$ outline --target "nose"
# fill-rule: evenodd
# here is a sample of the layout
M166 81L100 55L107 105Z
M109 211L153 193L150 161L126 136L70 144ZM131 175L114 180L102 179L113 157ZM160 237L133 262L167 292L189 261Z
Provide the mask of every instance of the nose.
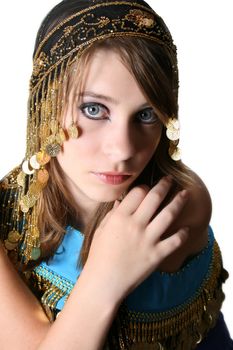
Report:
M135 154L137 146L138 138L135 134L135 132L129 122L127 120L120 123L113 124L115 123L109 123L108 128L105 135L103 135L102 146L103 144L103 151L112 161L116 162L125 161L131 159Z

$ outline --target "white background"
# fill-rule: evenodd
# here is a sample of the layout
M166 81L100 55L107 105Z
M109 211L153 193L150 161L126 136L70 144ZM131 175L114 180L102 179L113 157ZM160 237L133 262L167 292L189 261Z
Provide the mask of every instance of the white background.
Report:
M148 3L162 16L170 29L178 49L180 76L180 117L182 130L181 137L181 145L183 152L183 161L199 174L206 184L211 194L213 202L213 214L211 223L223 254L224 264L232 276L227 282L224 288L227 297L223 309L231 334L233 334L233 320L231 314L233 310L233 297L231 292L233 288L232 203L233 194L232 173L232 156L233 116L232 107L233 61L233 41L232 0L152 0ZM1 77L1 108L0 119L1 123L0 152L0 178L20 162L24 156L26 121L26 109L28 90L28 84L32 68L32 51L37 30L42 20L52 6L57 5L57 0L17 0L1 3L0 39L1 51L0 57Z

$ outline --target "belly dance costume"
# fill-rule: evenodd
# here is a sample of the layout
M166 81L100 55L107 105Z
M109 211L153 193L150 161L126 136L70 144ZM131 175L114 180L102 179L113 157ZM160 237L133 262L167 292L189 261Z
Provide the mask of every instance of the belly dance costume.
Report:
M165 273L157 271L153 273L124 300L110 331L106 345L106 349L171 349L226 350L233 349L233 344L223 319L220 309L224 296L221 285L226 276L226 272L222 267L220 250L214 238L212 230L209 226L209 238L207 246L197 255L191 259L176 273ZM76 265L83 242L83 236L81 232L69 226L63 241L54 256L47 262L43 262L32 271L29 281L34 291L39 297L51 321L57 318L82 270Z
M82 233L68 225L63 240L53 257L47 262L41 260L40 234L37 223L39 209L38 202L49 178L47 163L58 154L65 139L65 135L59 120L63 110L62 87L74 62L96 41L116 37L134 37L148 40L161 48L171 68L174 99L178 100L178 73L176 47L169 31L161 17L143 0L128 1L110 0L61 1L45 19L38 33L38 45L33 57L33 71L30 83L30 94L29 99L26 155L21 167L15 169L0 183L0 226L1 238L12 262L16 264L19 259L26 265L32 260L39 263L32 271L23 273L29 286L41 302L46 313L52 322L58 317L81 271L76 265L83 241ZM223 299L222 284L226 277L226 273L222 266L221 254L210 227L208 244L199 254L188 261L178 272L173 274L154 272L124 300L113 323L106 340L105 349L144 349L189 350L193 349L204 350L228 350L233 349L231 340L220 311ZM168 152L173 160L179 160L177 120L171 120L168 137L171 141ZM59 23L46 34L44 28L50 21L50 17L63 12L63 6L70 6L70 15ZM72 124L68 134L77 138L77 128Z

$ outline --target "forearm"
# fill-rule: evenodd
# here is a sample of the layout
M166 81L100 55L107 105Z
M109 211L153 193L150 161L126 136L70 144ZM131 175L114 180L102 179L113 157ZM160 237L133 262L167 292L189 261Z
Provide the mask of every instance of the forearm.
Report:
M39 302L27 286L20 277L7 257L0 241L0 274L1 278L0 293L0 350L11 350L15 349L22 350L20 349L29 350L37 349L38 346L51 326Z
M0 269L2 280L0 291L1 308L0 323L0 348L10 350L16 349L45 350L73 349L92 350L102 349L107 333L118 308L118 303L114 301L103 279L98 278L96 274L82 273L75 286L61 313L54 323L50 324L45 315L38 301L21 279L14 269L3 251L0 241Z

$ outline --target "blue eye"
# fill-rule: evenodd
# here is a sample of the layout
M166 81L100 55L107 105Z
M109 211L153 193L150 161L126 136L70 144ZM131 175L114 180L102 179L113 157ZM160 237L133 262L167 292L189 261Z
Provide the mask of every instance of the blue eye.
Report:
M95 116L98 115L99 111L100 113L100 109L99 106L95 105L91 105L93 106L88 106L86 107L86 111L91 115Z
M157 122L158 121L158 117L157 116L153 110L152 108L148 108L138 113L137 118L139 121L145 124L153 124Z
M98 103L83 103L79 108L84 115L88 118L95 120L104 119L105 116L106 118L106 108L102 105Z

